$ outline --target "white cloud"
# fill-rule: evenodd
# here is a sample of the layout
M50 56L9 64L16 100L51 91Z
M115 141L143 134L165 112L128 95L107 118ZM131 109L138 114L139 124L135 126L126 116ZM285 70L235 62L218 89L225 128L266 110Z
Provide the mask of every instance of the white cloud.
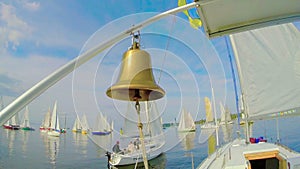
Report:
M35 11L39 9L40 7L40 3L36 2L24 2L24 4L23 4L25 9L32 11Z
M11 46L11 47L14 51L18 45L19 46L20 45L20 41L24 39L29 36L30 36L32 30L28 24L16 15L15 11L15 7L11 5L7 5L3 3L0 3L0 24L1 41L0 41L2 48L6 49Z

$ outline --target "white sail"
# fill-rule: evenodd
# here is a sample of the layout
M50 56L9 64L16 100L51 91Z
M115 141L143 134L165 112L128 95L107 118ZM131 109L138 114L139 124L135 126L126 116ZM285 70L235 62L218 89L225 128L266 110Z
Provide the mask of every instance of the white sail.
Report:
M112 132L114 129L114 124L112 120L111 122L111 126L110 124L111 130Z
M250 117L264 116L269 114L281 112L296 113L294 110L300 107L300 87L300 50L299 46L300 42L300 34L298 29L293 24L289 23L289 24L278 25L250 31L234 34L230 36L236 57L236 61L239 65L241 88L244 94L244 100L247 112Z
M19 125L19 113L16 113L11 119L11 125Z
M108 124L107 116L104 116L103 122L105 125L104 130L106 131L110 131L111 128L109 122Z
M57 110L57 102L55 102L52 113L51 122L50 128L56 130L60 130L59 121Z
M183 110L181 114L179 123L178 128L178 130L182 130L185 129L186 124L185 123L185 117L184 119L185 115L185 111Z
M216 124L214 120L214 116L213 116L211 103L209 98L207 97L205 97L204 100L205 105L206 119L205 123L202 125L201 126L201 131L199 136L198 141L200 144L204 143L211 138L212 134L214 134L216 131L218 126ZM217 139L218 141L218 136Z
M227 123L230 122L232 122L231 114L227 106L225 109L225 118Z
M202 129L207 128L215 128L213 129L217 128L216 120L215 122L214 120L214 116L212 110L212 106L209 98L207 97L205 97L204 100L205 105L206 119L205 123L202 125L201 126Z
M208 97L205 97L204 100L205 104L206 118L206 122L208 123L209 122L213 122L214 117L212 112L212 108L210 100Z
M83 114L81 122L82 130L86 131L89 130L89 127L86 115L84 114Z
M141 121L143 124L143 134L147 137L153 137L160 136L163 134L162 125L155 102L145 102L145 104L141 104ZM123 137L128 137L132 138L135 137L139 137L139 134L137 124L138 119L136 111L134 105L130 105L130 103L129 102L124 123L123 130Z
M22 127L30 127L29 118L29 111L28 106L26 106L24 114L23 122L22 123Z
M193 119L190 113L183 109L182 113L181 114L180 120L178 128L178 131L190 131L195 130L195 124Z
M226 110L224 107L222 103L220 102L221 119L220 124L223 124L232 123L231 119L231 115L230 112L226 106Z
M125 138L129 137L131 138L135 137L139 137L139 134L137 126L138 119L137 118L137 114L133 104L129 103L128 102L126 114L123 127L123 133L122 137ZM143 131L144 135L148 135L149 134L147 130L145 129L147 128L145 124L146 124L145 116L141 116L141 120L143 124ZM142 111L141 114L143 113ZM142 105L141 106L142 108Z
M94 131L111 131L111 127L107 120L107 117L105 116L100 112L97 116L95 126Z
M82 128L81 125L78 115L77 115L73 126L72 131L82 130L80 129Z
M162 123L161 118L160 118L157 106L155 102L147 102L144 104L148 104L148 110L145 112L148 114L147 118L148 116L149 133L151 136L152 137L161 137L161 139L164 138L163 134Z
M51 123L51 116L50 107L45 115L44 119L41 125L41 127L45 128L49 128Z
M51 120L51 124L50 126L51 130L48 133L48 135L58 137L60 136L61 131L59 123L59 120L57 108L57 102L55 102L53 109Z

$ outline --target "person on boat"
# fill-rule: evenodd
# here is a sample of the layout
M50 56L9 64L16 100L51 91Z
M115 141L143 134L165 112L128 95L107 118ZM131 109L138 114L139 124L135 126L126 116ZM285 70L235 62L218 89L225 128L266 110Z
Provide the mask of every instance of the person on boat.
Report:
M123 135L123 129L121 127L120 132L120 134Z
M114 145L112 149L114 153L118 153L122 151L121 150L119 146L119 141L117 141L115 145Z
M132 153L134 151L135 147L132 141L131 140L127 148L128 153Z
M134 145L136 149L140 149L139 148L140 141L137 137L135 141L134 140Z

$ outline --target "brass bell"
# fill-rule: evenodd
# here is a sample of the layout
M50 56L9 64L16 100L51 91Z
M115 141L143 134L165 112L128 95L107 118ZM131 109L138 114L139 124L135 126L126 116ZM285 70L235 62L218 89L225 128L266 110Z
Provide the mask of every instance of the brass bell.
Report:
M117 82L109 88L107 89L106 94L113 99L123 100L130 101L145 101L156 100L161 98L165 95L165 91L159 86L156 83L153 75L150 54L143 50L140 50L138 42L134 41L132 45L123 55L120 72L118 78Z

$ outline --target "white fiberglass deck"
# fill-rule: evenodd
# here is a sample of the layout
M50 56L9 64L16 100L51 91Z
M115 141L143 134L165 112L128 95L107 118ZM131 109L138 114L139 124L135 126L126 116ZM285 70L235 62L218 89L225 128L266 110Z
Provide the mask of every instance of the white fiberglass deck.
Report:
M250 160L264 159L269 158L274 158L286 160L283 165L290 163L291 167L296 165L300 165L300 154L282 146L275 144L262 142L253 144L245 144L245 140L237 139L227 144L220 148L214 153L210 156L197 167L200 169L209 169L207 168L216 169L246 169L250 168Z

